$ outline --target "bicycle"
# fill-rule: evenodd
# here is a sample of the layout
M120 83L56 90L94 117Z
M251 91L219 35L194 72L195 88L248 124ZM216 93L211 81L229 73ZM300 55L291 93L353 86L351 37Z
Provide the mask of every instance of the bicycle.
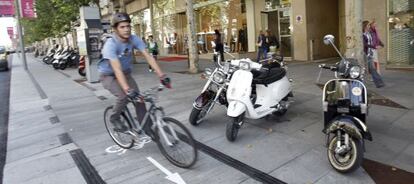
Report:
M182 123L175 119L170 117L166 117L162 107L155 105L158 97L158 92L163 91L163 85L150 89L140 94L138 98L134 99L129 99L128 105L125 108L121 115L121 122L125 124L128 128L128 131L122 132L115 131L112 124L109 120L112 113L113 106L110 106L105 109L104 116L105 127L113 140L117 145L125 149L129 149L134 146L136 139L139 139L139 135L145 134L149 136L157 145L162 154L173 164L182 168L189 168L194 165L197 159L198 153L193 136L187 128ZM144 102L151 104L144 116L142 123L132 116L130 109L135 109L135 104L138 103L146 103ZM152 127L147 122L148 117L152 120ZM182 146L187 146L186 149L180 147ZM132 103L133 107L130 107Z

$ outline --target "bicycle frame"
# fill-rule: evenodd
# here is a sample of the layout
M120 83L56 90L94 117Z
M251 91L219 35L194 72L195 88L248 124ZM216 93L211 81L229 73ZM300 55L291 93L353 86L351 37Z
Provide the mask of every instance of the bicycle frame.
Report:
M162 107L158 107L153 100L147 100L151 105L145 114L141 125L133 117L127 106L125 107L125 111L128 119L132 122L133 129L137 132L145 131L143 132L147 133L143 127L147 126L146 125L149 117L152 121L154 126L150 127L151 129L156 127L158 128L162 138L164 139L168 146L173 146L173 144L168 138L164 129L163 128L164 126L168 126L168 128L172 135L178 141L178 137L174 129L169 124L165 124L162 120L165 115L164 111L163 111ZM134 106L134 108L136 107L136 103L141 103L136 101L131 101ZM157 111L162 113L161 114L157 116Z

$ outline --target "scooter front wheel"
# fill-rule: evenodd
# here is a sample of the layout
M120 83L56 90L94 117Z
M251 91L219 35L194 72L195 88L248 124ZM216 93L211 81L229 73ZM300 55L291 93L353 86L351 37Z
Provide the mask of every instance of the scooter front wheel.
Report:
M59 69L59 64L57 63L53 63L52 65L54 69Z
M363 159L363 150L362 141L364 140L359 140L354 138L350 138L349 141L349 145L350 149L344 153L340 154L336 154L335 150L337 146L337 140L338 138L339 137L335 136L329 141L327 153L328 155L328 159L332 167L337 171L343 173L348 173L353 171L359 168L362 163Z
M231 121L226 124L226 137L228 141L233 142L236 140L238 134L238 130L239 130L242 123L243 117L244 119L244 114L242 114L237 117L233 117Z

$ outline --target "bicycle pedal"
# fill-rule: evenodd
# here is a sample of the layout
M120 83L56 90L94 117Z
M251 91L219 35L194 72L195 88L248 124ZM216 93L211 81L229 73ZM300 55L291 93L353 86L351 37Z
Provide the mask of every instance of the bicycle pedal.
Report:
M137 137L139 136L137 135L133 132L129 130L124 133L126 133L132 136Z

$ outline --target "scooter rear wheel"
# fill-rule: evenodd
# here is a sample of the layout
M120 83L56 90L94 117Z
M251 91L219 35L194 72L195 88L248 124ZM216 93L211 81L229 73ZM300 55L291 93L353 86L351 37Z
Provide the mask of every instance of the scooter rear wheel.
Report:
M84 68L79 68L78 71L79 75L84 76L82 77L86 76L86 73Z

